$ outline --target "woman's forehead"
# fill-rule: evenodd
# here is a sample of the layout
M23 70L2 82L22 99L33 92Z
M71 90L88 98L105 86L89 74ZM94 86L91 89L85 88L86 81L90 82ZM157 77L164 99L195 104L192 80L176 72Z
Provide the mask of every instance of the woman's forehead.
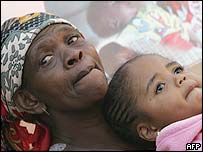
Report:
M70 25L66 24L52 24L54 25L50 25L48 26L44 29L37 35L35 40L39 39L38 38L48 34L51 34L55 32L71 31L75 31L76 29Z
M52 24L54 25L50 25L40 32L33 41L30 48L31 50L33 47L37 47L42 46L40 45L46 46L46 44L48 44L53 45L50 43L44 43L44 41L48 41L53 39L53 35L55 34L59 34L61 32L65 32L70 33L76 31L76 29L71 26L67 24Z

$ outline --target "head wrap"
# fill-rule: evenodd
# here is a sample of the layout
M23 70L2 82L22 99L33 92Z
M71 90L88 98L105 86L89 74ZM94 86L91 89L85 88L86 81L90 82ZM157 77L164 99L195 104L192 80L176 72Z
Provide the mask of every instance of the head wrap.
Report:
M41 31L46 27L52 24L67 24L75 28L77 28L69 22L57 16L51 14L45 13L32 13L22 17L18 17L12 18L4 22L1 29L1 66L1 99L6 109L11 115L16 116L16 111L21 112L16 108L15 103L12 99L12 97L17 89L21 86L23 69L25 58L26 52L28 51L29 47L36 36Z
M8 116L17 117L20 115L21 111L16 107L15 103L12 98L16 90L21 86L22 82L22 77L25 58L28 50L34 39L43 29L52 24L67 24L71 26L76 29L76 27L69 22L59 17L52 14L39 12L41 13L32 13L21 17L17 17L6 20L1 27L1 90L1 121L3 125L6 125L3 133L1 129L1 150L9 150L9 146L5 144L4 135L5 135L10 144L10 146L16 150L48 150L50 145L50 135L48 127L41 124L33 124L25 122L21 116L19 120L12 120L11 122ZM34 126L35 132L29 133L29 129L26 128L26 125L30 125Z

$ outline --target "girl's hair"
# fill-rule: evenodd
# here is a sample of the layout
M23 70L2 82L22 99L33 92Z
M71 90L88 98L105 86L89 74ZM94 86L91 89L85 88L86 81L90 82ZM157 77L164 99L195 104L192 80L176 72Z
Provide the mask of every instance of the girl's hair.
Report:
M107 93L105 96L103 106L103 113L106 120L115 131L126 140L131 143L135 145L137 148L142 149L155 149L155 142L151 142L144 140L138 136L137 131L136 132L131 130L132 124L137 126L138 123L141 118L144 118L144 114L143 114L139 111L139 107L136 106L137 101L137 97L138 95L134 92L132 92L131 83L132 80L129 79L128 74L128 65L136 60L140 57L145 55L138 55L124 64L117 70L110 83L109 86Z

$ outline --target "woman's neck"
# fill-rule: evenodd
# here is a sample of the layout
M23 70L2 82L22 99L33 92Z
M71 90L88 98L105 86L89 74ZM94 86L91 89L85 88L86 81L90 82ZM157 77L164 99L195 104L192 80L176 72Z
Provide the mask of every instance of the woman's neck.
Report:
M50 115L47 117L50 117L44 121L49 122L51 122L52 126L53 126L51 130L52 132L53 138L52 144L54 144L58 142L61 142L85 148L99 148L106 149L104 148L113 149L111 148L118 149L131 149L130 144L127 144L118 137L108 125L102 116L101 105L98 105L94 107L85 111L69 112L66 113L53 110L49 110Z

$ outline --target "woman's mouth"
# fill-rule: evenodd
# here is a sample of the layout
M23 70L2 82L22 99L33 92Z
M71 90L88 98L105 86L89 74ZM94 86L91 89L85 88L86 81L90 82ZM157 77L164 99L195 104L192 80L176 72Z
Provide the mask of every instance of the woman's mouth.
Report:
M101 69L96 65L98 64L94 64L87 66L87 67L80 71L78 75L77 74L76 78L74 82L74 86L76 84L84 78L91 73L91 71L95 69L101 71Z
M78 74L76 79L74 83L75 84L78 82L91 72L93 68L94 70L95 67L94 66L90 66L88 67L84 70L83 70Z

